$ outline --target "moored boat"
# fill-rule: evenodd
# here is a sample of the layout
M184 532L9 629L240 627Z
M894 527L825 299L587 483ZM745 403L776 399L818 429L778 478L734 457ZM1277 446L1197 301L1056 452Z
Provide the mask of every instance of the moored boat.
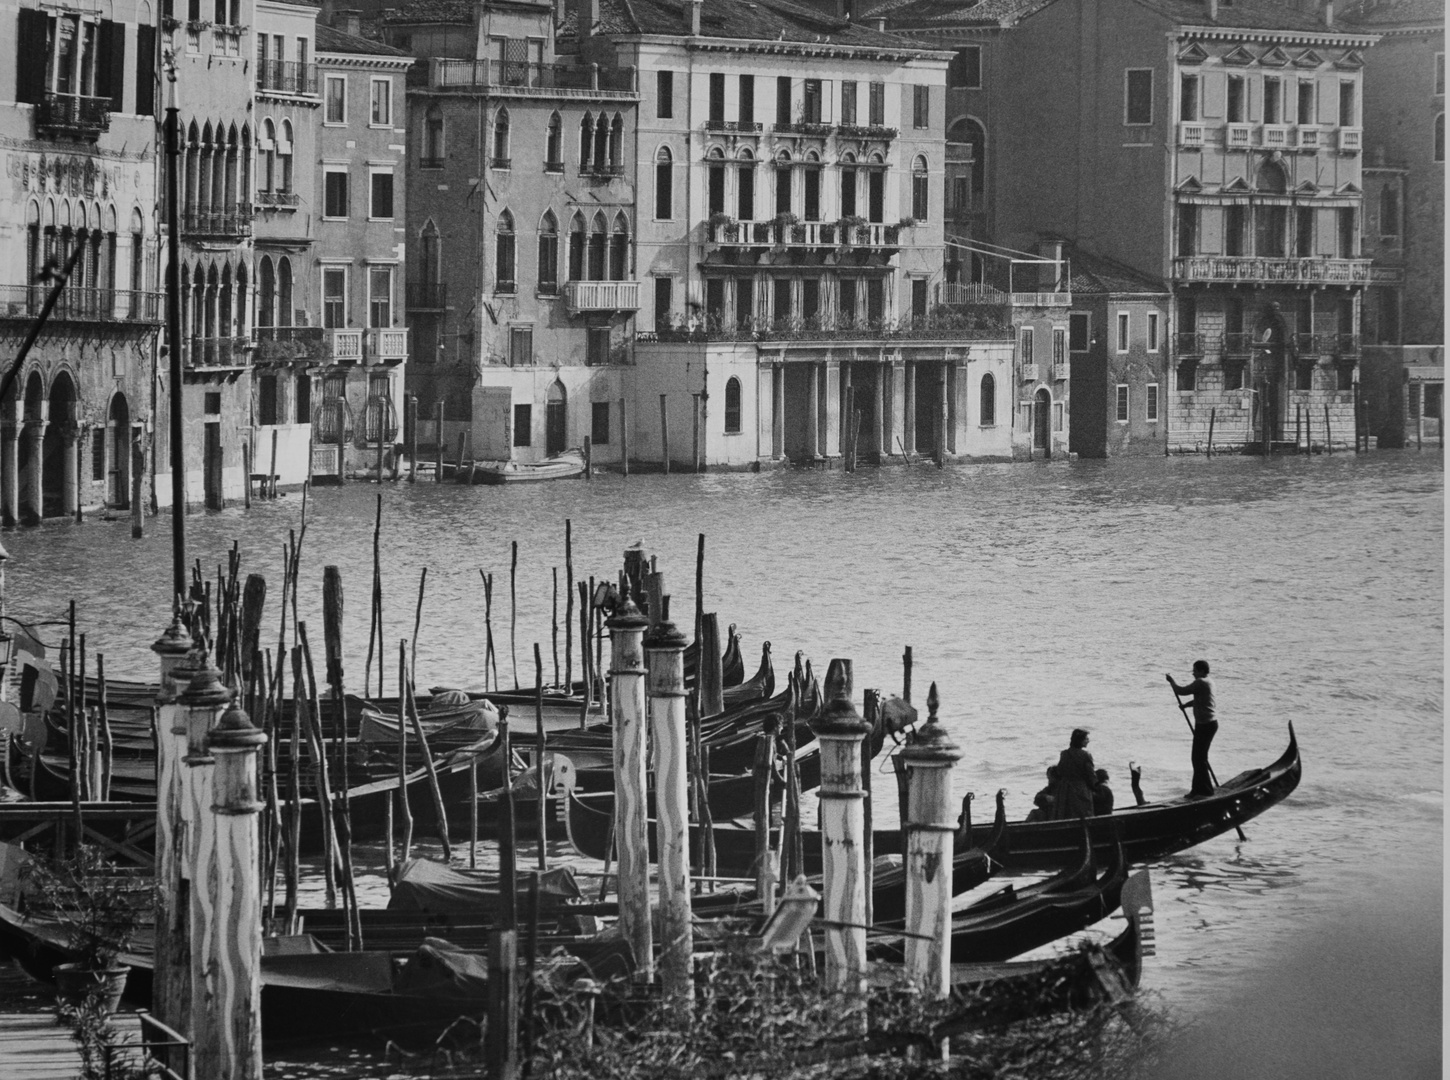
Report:
M562 479L582 475L585 469L584 457L580 449L569 449L537 462L520 462L514 461L486 464L480 463L473 465L472 482L487 485L494 485Z

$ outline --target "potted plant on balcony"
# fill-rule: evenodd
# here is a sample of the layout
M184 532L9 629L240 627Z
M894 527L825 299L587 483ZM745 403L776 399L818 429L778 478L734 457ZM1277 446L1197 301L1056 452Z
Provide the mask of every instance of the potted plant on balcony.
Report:
M708 223L710 233L718 239L733 241L738 238L739 226L735 218L731 215L722 211L716 211L709 216Z
M840 238L842 243L849 245L857 240L857 230L864 227L867 223L865 218L860 215L853 214L844 216L837 222L840 233Z
M136 890L131 879L119 873L94 845L81 845L74 854L63 858L34 858L22 869L30 911L55 921L65 933L67 953L74 958L53 968L61 1001L78 1006L90 1001L104 1004L107 1012L114 1012L124 991L129 967L118 962L119 954L129 947L138 927L141 904L150 899L144 890Z
M792 227L800 223L797 215L789 211L784 211L777 214L773 220L776 227L776 243L785 244Z

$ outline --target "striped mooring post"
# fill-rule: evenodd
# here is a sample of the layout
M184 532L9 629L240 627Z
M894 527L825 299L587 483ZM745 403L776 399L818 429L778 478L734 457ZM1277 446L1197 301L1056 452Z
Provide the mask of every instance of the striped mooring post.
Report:
M647 800L647 746L645 670L643 637L648 621L633 602L624 575L620 579L621 606L607 624L611 632L610 707L612 721L619 907L621 926L636 958L638 979L652 983L654 975L653 936L650 911Z
M659 967L664 996L681 1003L693 1002L693 932L688 834L687 740L683 654L687 641L668 618L668 597L662 597L660 617L652 634L645 639L649 717L655 752L658 883L661 942Z

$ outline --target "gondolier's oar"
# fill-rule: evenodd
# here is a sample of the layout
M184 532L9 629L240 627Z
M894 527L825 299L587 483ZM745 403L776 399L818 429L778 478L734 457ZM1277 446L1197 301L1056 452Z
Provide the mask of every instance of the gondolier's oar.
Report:
M1175 701L1180 710L1191 733L1196 736L1196 728L1188 714L1187 707L1175 692ZM1220 786L1211 764L1205 763L1211 780L1216 788ZM1247 837L1240 826L1236 824L1235 829L1241 842L1246 841Z

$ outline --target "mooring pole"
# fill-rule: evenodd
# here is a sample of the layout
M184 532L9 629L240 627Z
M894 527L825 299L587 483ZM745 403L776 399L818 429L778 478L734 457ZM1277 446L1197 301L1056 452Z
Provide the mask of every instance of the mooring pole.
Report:
M721 649L718 613L706 613L701 616L700 648L697 659L696 682L699 692L699 715L701 719L718 715L724 711L723 686L723 659Z
M830 990L863 993L866 968L865 887L863 848L864 818L861 779L861 744L869 728L852 703L852 662L840 658L831 660L825 686L826 703L813 727L821 746L820 823L821 828L825 930L825 984Z
M186 848L181 777L186 746L183 706L178 703L178 695L187 688L196 669L190 664L193 644L178 615L152 647L160 661L160 680L154 717L157 758L157 824L154 905L154 953L152 1009L159 1020L180 1033L189 1030L190 1005L190 961L189 910L182 887ZM180 1061L169 1061L171 1066L180 1070Z
M653 632L645 641L649 716L655 754L658 882L661 938L660 971L665 996L679 1003L689 1003L693 996L693 934L688 835L687 738L683 655L686 639L669 619L667 597Z
M222 925L205 929L201 936L212 944L208 965L214 981L213 998L217 1022L217 1071L209 1074L221 1080L260 1080L262 1073L261 987L262 919L261 878L257 871L260 846L258 756L269 737L253 725L245 712L235 704L223 714L207 739L214 761L215 803L211 806L209 827L215 834L215 899L209 913Z
M182 351L181 272L179 205L181 195L180 170L181 140L175 63L165 64L169 91L164 126L166 161L166 190L167 260L165 283L167 307L168 385L168 436L171 477L172 513L172 596L186 596L188 588L188 572L184 518L186 511L183 414L184 388Z
M638 980L652 983L654 976L653 935L650 912L647 801L647 741L645 675L643 635L648 623L632 600L627 584L621 579L621 606L607 624L611 632L610 713L614 744L615 835L618 864L618 889L621 926L636 958Z
M950 990L950 946L955 823L951 782L953 766L963 755L938 721L938 693L934 682L927 697L928 720L900 753L908 772L908 818L906 824L906 968L908 976L931 998L945 998Z

